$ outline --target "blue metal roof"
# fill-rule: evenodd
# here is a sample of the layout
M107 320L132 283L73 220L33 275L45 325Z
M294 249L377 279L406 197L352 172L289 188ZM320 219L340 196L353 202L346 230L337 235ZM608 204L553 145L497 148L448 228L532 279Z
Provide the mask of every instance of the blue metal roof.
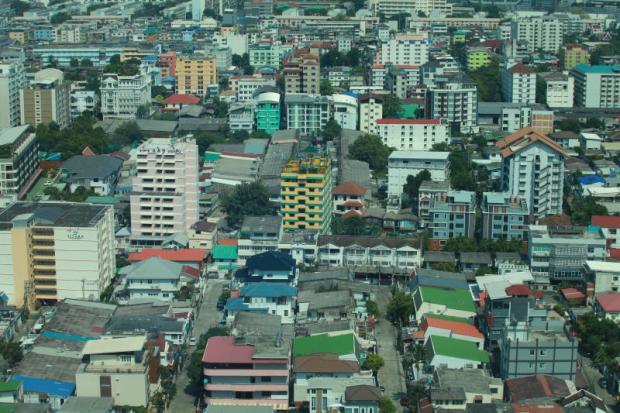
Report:
M287 283L261 282L248 284L241 288L241 295L249 297L268 297L272 298L279 297L291 297L296 296L297 292L296 288L289 286Z
M244 303L242 297L238 297L236 298L232 298L228 299L225 307L225 311L234 313L241 311L253 312L264 313L268 313L269 310L266 308L249 308L248 304Z
M600 176L596 175L588 175L577 178L577 181L582 185L589 185L597 183L602 183L604 184L606 182L604 178Z
M39 393L45 393L52 396L64 398L70 397L74 392L76 387L74 383L38 378L27 376L15 375L13 379L22 383L24 392Z
M95 340L95 337L82 336L76 335L69 335L64 333L51 331L46 330L41 333L42 336L55 339L71 341L84 341Z

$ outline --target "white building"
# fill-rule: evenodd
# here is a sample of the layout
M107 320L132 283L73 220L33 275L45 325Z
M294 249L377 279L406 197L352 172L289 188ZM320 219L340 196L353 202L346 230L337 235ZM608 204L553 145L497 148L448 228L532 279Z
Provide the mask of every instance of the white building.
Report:
M388 159L388 198L397 198L402 200L403 188L407 181L408 176L414 176L427 169L431 175L431 180L437 182L446 181L449 177L449 152L413 151L402 151L398 150L391 153Z
M164 301L172 301L174 298L174 293L179 291L181 284L181 275L183 271L183 264L165 260L158 257L152 257L121 269L121 274L125 275L125 286L129 299L152 299Z
M598 134L582 132L578 137L580 143L580 147L585 151L601 151L601 146L602 138Z
M583 64L579 64L571 71L571 75L575 77L575 106L594 108L620 108L620 65L608 66L599 65L593 66Z
M380 119L376 121L379 136L381 137L384 144L399 151L429 151L435 144L442 143L448 143L448 127L446 123L438 119Z
M294 310L297 293L297 289L291 286L287 283L279 282L250 282L241 287L239 297L233 298L228 300L225 307L226 318L227 322L233 322L235 314L241 311L257 311L280 316L282 324L293 324L295 320L295 314Z
M428 16L433 12L448 15L452 14L452 3L442 0L370 0L368 4L370 9L377 15L382 14L388 17L394 16L402 13L406 13L414 16L421 12Z
M205 0L193 0L191 1L192 11L192 20L196 21L200 21L202 20L205 8Z
M478 106L477 87L474 81L468 76L461 72L450 73L446 72L435 76L432 84L427 88L426 101L426 117L433 119L440 119L452 127L456 127L462 132L466 133L476 128L477 124L477 110Z
M249 132L253 131L254 125L254 106L252 102L247 102L244 104L233 104L229 109L228 119L229 121L229 127L231 131L239 131L243 130Z
M360 117L359 115L360 122L359 131L376 134L378 131L377 120L382 119L383 111L383 97L379 95L367 94L359 96L359 103Z
M20 107L20 90L26 86L25 68L21 62L15 61L6 63L0 64L0 128L7 128L20 125L21 116Z
M533 53L539 50L556 54L562 44L563 36L563 27L562 22L558 19L550 16L536 17L521 17L512 22L512 38L525 43L529 53Z
M387 82L388 68L382 64L375 64L371 66L370 79L370 86L379 87L382 89L386 88Z
M530 213L539 217L561 214L562 210L564 175L564 163L565 153L563 149L550 138L530 128L523 128L496 142L503 159L502 176L502 190L511 194L525 199Z
M515 65L507 67L502 70L501 83L502 94L505 101L515 103L521 103L532 104L536 102L536 73L527 66L523 64L515 64Z
M403 33L397 34L392 38L381 45L380 63L385 64L390 63L396 65L422 65L429 60L429 38L428 33Z
M344 129L357 130L358 114L358 106L357 99L352 96L344 94L336 94L332 96L332 101L333 119Z
M142 71L134 76L123 76L112 73L107 73L102 76L101 89L101 112L104 118L135 119L137 110L140 106L149 104L151 100L151 89L150 78L146 72Z
M230 78L230 85L236 96L238 102L252 101L254 93L257 89L268 86L275 87L276 85L275 79L271 78L265 78L255 75L253 76L234 76Z
M588 260L585 265L587 270L593 274L595 282L594 287L594 292L595 296L601 294L620 291L620 263L616 262L610 262L594 261Z
M239 266L244 266L248 258L261 253L278 249L278 243L281 232L281 225L282 217L278 216L245 216L240 230L238 242L238 260L237 262Z
M546 73L540 73L539 75L545 83L546 91L546 104L551 108L569 108L573 107L574 101L574 77L570 76L566 73L554 72L550 72Z
M292 129L299 130L302 135L307 136L312 136L317 135L326 124L329 119L331 111L331 104L330 99L326 96L313 95L296 93L289 93L285 95L284 103L286 107L287 123L287 129Z
M70 114L72 119L79 117L82 113L87 112L94 113L96 107L99 100L99 98L94 90L85 90L85 82L72 82L70 92Z

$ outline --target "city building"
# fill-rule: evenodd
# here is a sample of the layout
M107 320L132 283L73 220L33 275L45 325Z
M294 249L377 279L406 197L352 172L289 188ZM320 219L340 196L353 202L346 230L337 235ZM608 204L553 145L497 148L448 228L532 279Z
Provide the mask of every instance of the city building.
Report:
M295 299L297 295L297 289L284 282L257 282L253 283L248 283L240 288L239 295L240 296L228 299L224 308L224 316L229 325L240 311L248 312L256 312L270 314L279 316L282 324L293 324L295 320Z
M317 136L327 123L330 118L331 110L331 102L329 97L325 96L296 93L286 93L284 100L286 111L287 129L299 130L302 136Z
M99 103L99 97L94 90L86 90L85 82L71 82L70 91L70 114L72 119L75 119L85 112L94 113L98 103Z
M112 397L115 405L142 406L146 407L149 403L151 383L159 381L159 356L157 347L146 348L146 336L141 335L132 337L110 338L86 341L82 353L82 363L75 374L76 396L81 397Z
M571 74L575 79L574 84L575 106L591 108L620 108L620 65L610 66L597 65L593 66L585 64L578 64L571 70Z
M275 92L263 92L258 94L254 98L255 107L254 111L256 119L255 123L257 130L262 130L271 135L276 131L280 129L280 94Z
M573 280L584 281L586 272L585 261L605 261L607 257L606 242L599 228L589 227L561 226L551 227L543 225L529 225L528 254L532 275L555 281L568 281Z
M113 190L118 178L123 161L117 157L109 155L94 155L90 156L78 155L74 155L62 164L60 169L63 174L71 192L75 192L79 187L94 191L95 194L102 196L110 195Z
M255 114L254 116L254 106L250 101L245 103L235 103L229 107L228 118L229 127L231 131L243 131L252 132L254 129Z
M458 191L450 190L445 196L441 195L435 196L430 203L429 210L430 222L428 227L431 232L431 245L443 246L449 238L461 237L470 238L474 238L475 226L476 197L474 192L466 191Z
M244 340L251 343L256 340L257 344L250 344L231 336L212 337L207 342L202 360L204 379L204 396L207 405L232 404L243 406L268 406L277 411L287 410L289 395L290 345L277 336L273 336L270 341L246 335Z
M388 158L388 199L398 199L399 203L403 200L403 187L407 182L408 176L416 177L421 172L426 170L430 173L432 181L446 181L449 177L449 152L415 151L393 151Z
M462 390L463 398L462 410L466 410L467 405L498 403L503 400L504 392L504 385L502 380L492 376L486 371L479 369L460 369L436 368L433 375L433 386L431 389L431 395L436 396L433 392L437 388L448 393L456 394ZM433 406L437 408L441 408L446 405L442 402L437 404L436 397L432 397Z
M377 63L386 64L390 63L394 65L422 65L429 60L429 38L427 33L400 33L396 34L389 40L381 44L380 59Z
M586 269L591 276L590 279L594 281L594 295L597 296L606 293L616 293L620 291L620 263L616 262L590 261L589 260L585 262Z
M617 322L620 320L620 293L616 292L612 293L598 295L595 299L594 306L594 311L598 316Z
M515 103L519 103L532 104L536 102L536 73L527 66L523 64L516 64L503 69L501 75L501 85L502 95L505 101Z
M39 165L39 147L35 134L30 131L29 124L15 127L0 128L0 207L4 207L9 203L16 200L23 191L27 190Z
M447 337L436 335L432 335L428 340L425 347L425 357L429 365L435 368L441 367L442 368L458 369L469 368L477 368L484 369L489 365L490 361L489 355L486 351L479 349L476 345L470 341Z
M466 66L468 71L476 70L480 68L485 67L491 63L491 55L489 51L486 47L467 47L466 52Z
M238 242L238 264L241 266L245 265L247 259L255 255L268 251L272 251L278 249L278 241L281 233L282 217L278 216L246 216L241 226Z
M440 336L449 337L472 342L480 349L484 349L485 337L478 329L467 320L457 318L451 319L427 313L420 327L420 331L424 333L424 344L433 336Z
M364 186L354 182L345 182L334 187L332 191L334 210L334 214L339 215L347 214L351 211L354 211L358 216L362 216L368 206L368 200L370 196L369 190Z
M483 192L481 209L482 211L482 236L484 239L501 240L508 240L517 239L525 241L527 237L529 213L526 201L518 196L510 195L506 193L498 192Z
M251 44L248 49L250 65L255 68L267 67L280 68L280 52L279 47L271 44Z
M356 97L346 94L334 94L332 97L332 107L333 119L344 129L356 130L358 122L358 103Z
M377 120L384 118L383 117L383 97L380 95L367 94L359 96L359 108L360 112L359 119L360 121L359 130L363 132L376 134L378 131Z
M430 180L422 182L418 190L418 206L417 215L422 222L427 223L430 221L430 206L434 197L445 197L450 189L450 185L449 181L435 181Z
M302 93L318 95L320 92L320 58L317 51L313 48L309 49L296 49L285 59L283 72L285 89L285 95L291 94Z
M0 260L7 264L0 267L1 288L7 298L7 304L19 307L26 305L34 305L35 300L42 302L55 302L69 298L98 301L100 296L111 280L116 269L115 260L114 215L113 208L109 206L61 202L34 203L30 202L16 202L0 213Z
M229 84L231 88L235 93L238 102L251 101L253 100L255 92L261 88L270 87L276 87L275 79L256 75L245 75L243 76L233 76L229 78Z
M503 159L502 174L502 190L514 196L518 196L526 201L530 214L540 217L561 214L562 210L564 177L564 163L565 151L551 139L531 128L523 128L509 135L497 142L497 146Z
M620 217L615 216L601 215L593 215L591 222L592 226L596 226L600 228L604 236L608 243L608 248L620 248ZM573 146L579 146L578 144Z
M512 33L511 38L524 43L527 47L528 53L533 53L539 50L556 54L562 45L563 35L563 26L560 20L551 16L544 16L542 17L523 17L513 20L511 28Z
M332 188L333 184L332 170L330 158L322 156L316 153L304 153L297 159L291 160L283 169L281 175L280 208L283 221L283 227L284 231L307 229L316 230L323 233L329 230L333 211Z
M191 55L181 55L177 57L176 67L177 93L182 94L192 94L200 97L204 97L208 95L208 88L210 85L217 84L217 64L215 56L195 53Z
M444 0L426 0L422 1L404 0L374 0L369 3L369 9L373 10L376 16L380 14L390 17L400 14L407 13L413 16L421 13L428 17L432 12L448 15L452 14L452 4Z
M560 49L559 53L559 57L560 67L564 70L568 71L573 69L579 64L589 64L590 60L590 56L589 52L587 48L581 45L577 44L564 44Z
M0 128L8 128L20 125L21 119L20 90L26 86L26 71L21 61L10 61L0 64Z
M131 216L131 235L133 243L144 245L159 245L164 237L177 233L184 233L199 220L198 191L198 147L193 138L152 138L137 147L137 174L132 180L132 192L130 196Z
M579 341L568 332L564 319L532 323L523 333L511 334L511 328L507 327L500 345L499 375L503 379L516 378L527 376L545 374L567 380L575 381L577 373L577 362Z
M200 22L202 20L205 8L205 0L192 0L191 4L191 8L192 20Z
M139 107L149 104L151 100L151 87L149 75L146 72L142 71L134 75L125 76L113 73L107 73L103 74L101 84L101 113L105 119L134 119Z
M430 151L435 144L448 143L449 135L448 124L438 119L378 119L376 122L378 133L385 145L398 151Z
M551 108L572 108L574 103L574 78L565 73L557 72L549 72L545 73L539 73L538 76L544 81L546 89L546 104Z
M179 263L174 262L161 259L158 257L153 257L122 268L121 273L124 277L125 281L125 290L129 299L149 299L163 301L173 301L175 293L179 291L181 287L181 277L184 273L184 265Z
M435 76L433 84L428 87L426 93L426 117L432 119L440 119L448 124L451 128L459 130L464 133L471 131L477 126L477 110L478 104L477 87L474 81L468 76L460 72L450 72Z
M428 314L432 314L436 316L456 317L467 320L472 319L476 314L476 310L470 290L467 288L448 288L418 285L413 292L413 298L415 310L415 319L420 322ZM479 348L475 343L473 348Z
M523 128L531 127L540 133L545 134L553 132L554 113L541 104L534 104L503 102L480 102L478 106L478 119L479 125L486 124L498 125L501 131L511 133Z

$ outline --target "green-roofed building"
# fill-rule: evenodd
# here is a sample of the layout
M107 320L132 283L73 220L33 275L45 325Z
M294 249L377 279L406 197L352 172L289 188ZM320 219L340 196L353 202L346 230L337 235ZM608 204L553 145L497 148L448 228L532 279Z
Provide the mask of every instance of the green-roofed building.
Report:
M620 65L589 65L581 63L575 66L571 71L571 75L575 78L574 85L574 90L575 106L593 108L620 108L620 89L617 84L620 80Z
M205 151L203 158L204 162L204 164L215 164L216 161L220 158L220 154L216 152L213 152Z
M340 360L348 360L361 362L361 348L353 333L335 334L324 333L315 335L296 338L293 344L293 356L303 356L320 353L334 353L338 355Z
M467 289L456 289L420 286L415 291L413 296L416 320L421 321L425 314L431 314L469 319L475 317L476 310L471 292Z
M452 369L473 368L482 368L490 362L489 354L486 351L480 350L474 342L448 337L433 335L428 340L426 344L426 356L428 364L436 368L442 366Z
M237 265L238 257L238 247L235 245L215 245L213 248L211 253L214 264L217 270L225 271L238 269L240 267Z
M399 110L398 114L398 118L405 119L417 119L418 110L421 106L417 103L406 102L401 102L400 112Z
M86 198L85 202L88 203L100 205L115 205L119 203L119 199L113 196L90 196Z

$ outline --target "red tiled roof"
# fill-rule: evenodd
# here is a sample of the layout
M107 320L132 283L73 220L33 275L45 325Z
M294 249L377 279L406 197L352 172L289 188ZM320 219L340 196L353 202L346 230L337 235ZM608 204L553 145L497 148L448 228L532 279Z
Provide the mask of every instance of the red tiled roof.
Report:
M594 226L598 226L604 228L620 228L620 216L593 215L592 217L591 224Z
M348 207L362 206L363 204L360 200L352 199L350 200L348 200L343 203L343 206Z
M507 295L512 296L528 296L531 292L530 288L528 286L521 284L515 284L517 285L512 285L506 288L505 291Z
M555 403L541 404L533 404L513 403L512 406L513 412L518 413L563 413L564 409L559 405Z
M354 216L360 217L361 215L360 211L350 210L346 212L341 216L342 219L346 219L350 218Z
M596 300L605 312L620 312L620 293L610 293L608 294L603 294L596 297Z
M193 95L187 94L173 94L162 101L163 104L198 104L201 99Z
M83 150L81 154L84 156L94 156L96 155L94 151L88 146L86 146Z
M221 245L234 246L238 245L238 240L234 239L223 239L218 241L218 245Z
M254 346L246 344L235 344L235 338L231 336L217 336L209 339L206 345L202 360L205 363L230 364L251 364L254 351Z
M421 327L422 330L426 331L428 327L433 327L452 331L455 334L483 339L484 338L483 334L472 325L471 324L448 320L433 318L432 315L428 315L423 323Z
M200 270L196 268L189 265L184 265L182 268L183 273L184 273L193 277L198 278L200 275Z
M367 188L360 184L353 182L345 182L341 184L334 187L332 191L332 195L344 195L363 196L367 192Z
M375 64L370 67L373 69L381 69L385 68L385 65L381 64Z
M418 69L419 67L420 66L412 65L395 65L395 67L403 69Z
M559 378L547 375L541 374L508 379L505 382L509 399L518 402L547 397L555 397L557 398L566 396L570 394L570 390L564 380Z
M612 258L616 260L620 260L620 249L616 248L611 248L607 251L609 251L609 255L611 259Z
M498 141L497 141L496 145L499 149L501 154L504 158L508 158L514 154L519 152L535 142L540 142L548 146L558 152L563 156L566 156L564 149L559 146L555 141L545 135L538 132L531 127L527 127L518 130Z
M575 288L565 288L561 290L562 295L568 300L582 300L586 298L585 294Z
M529 67L523 64L516 64L508 69L509 72L515 74L515 73L524 74L530 74L534 73Z
M158 257L165 260L179 262L202 262L206 255L207 250L200 248L172 250L164 249L146 249L146 248L139 252L130 254L128 258L129 262L137 262L145 260L152 257Z
M378 124L401 124L422 125L438 125L442 122L438 119L393 119L383 118L385 119L380 119L375 122Z

